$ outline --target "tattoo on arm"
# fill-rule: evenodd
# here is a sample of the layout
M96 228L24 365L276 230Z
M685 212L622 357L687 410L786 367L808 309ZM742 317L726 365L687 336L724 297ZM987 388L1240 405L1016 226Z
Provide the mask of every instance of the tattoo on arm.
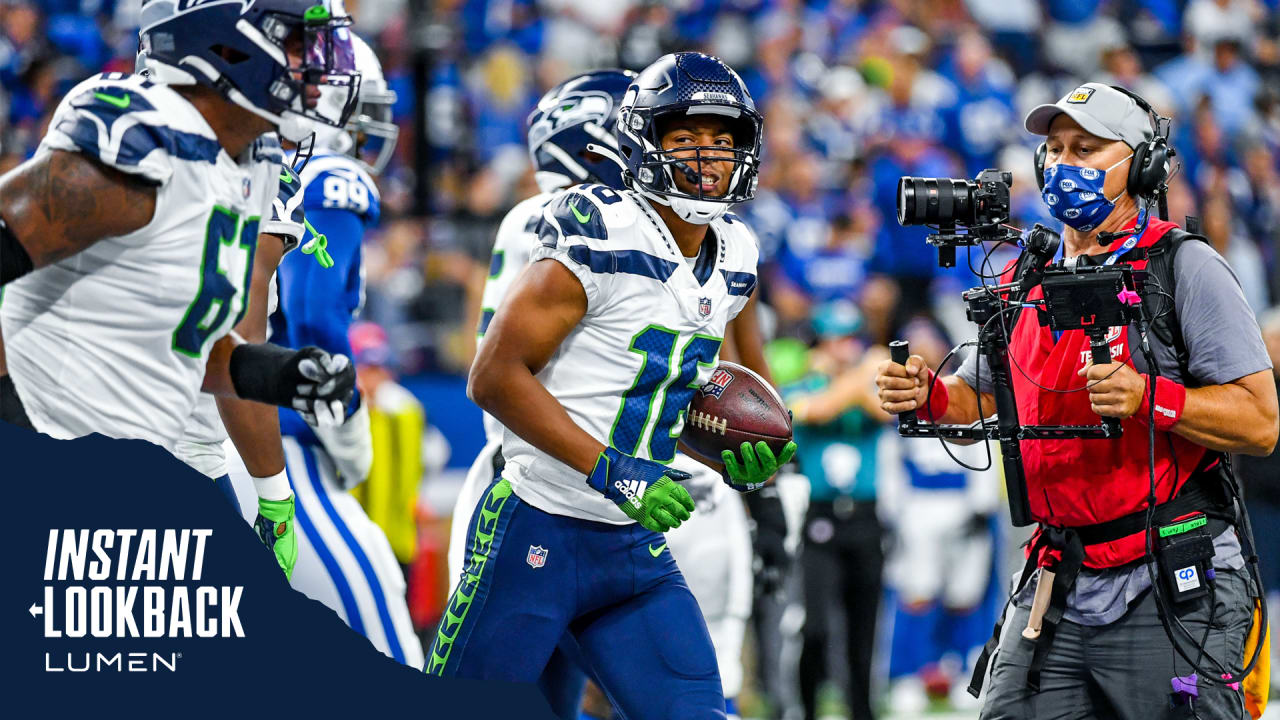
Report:
M0 212L38 269L76 254L103 238L125 235L146 226L154 215L157 193L155 188L142 180L108 167L81 153L54 150L29 160L0 178Z

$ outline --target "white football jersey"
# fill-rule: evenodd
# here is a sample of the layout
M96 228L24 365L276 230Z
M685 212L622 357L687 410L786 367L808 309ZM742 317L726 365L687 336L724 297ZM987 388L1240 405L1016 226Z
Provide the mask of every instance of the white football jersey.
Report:
M537 377L580 427L600 441L626 454L667 464L674 459L686 409L696 390L706 383L715 368L727 323L741 311L756 286L758 250L754 236L741 220L730 213L712 223L696 262L687 262L657 212L639 195L598 185L585 185L557 194L544 208L532 261L553 260L566 266L581 282L587 298L587 312ZM582 473L556 460L507 429L504 435L505 474L519 498L546 512L614 524L632 523L615 504L588 486Z
M491 256L490 270L483 290L481 315L477 332L477 349L482 342L491 320L517 278L530 261L538 241L537 227L544 207L555 193L541 193L519 203L508 212L499 226ZM504 428L493 416L485 412L483 418L486 442L501 442Z
M235 160L222 149L208 123L187 100L170 88L138 76L115 73L91 77L72 90L57 108L38 153L60 150L84 153L109 166L157 185L154 218L144 228L124 236L103 239L74 256L31 273L6 287L0 316L8 369L29 417L37 430L59 438L73 438L96 432L113 437L144 439L170 449L181 435L199 394L209 350L243 315L259 226L276 194L282 156L279 148L254 147Z
M229 472L225 447L228 437L215 398L208 393L201 393L181 438L176 441L172 450L175 456L194 469L215 480ZM305 233L304 217L302 207L302 184L298 175L289 165L283 164L277 182L277 192L271 203L271 209L260 225L260 232L279 236L283 241L286 254L297 247ZM267 316L274 314L278 303L277 290L277 275L272 274L267 294ZM261 136L255 143L254 148L264 153L280 147L275 134Z

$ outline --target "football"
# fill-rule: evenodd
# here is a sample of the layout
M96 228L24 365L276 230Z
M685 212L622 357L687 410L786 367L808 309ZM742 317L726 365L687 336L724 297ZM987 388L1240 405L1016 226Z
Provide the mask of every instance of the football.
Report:
M743 442L765 441L776 456L792 438L793 432L791 418L780 396L763 378L743 366L729 362L721 362L707 383L696 392L687 412L685 424L680 440L682 450L707 464L720 468L722 451L728 449L738 453Z

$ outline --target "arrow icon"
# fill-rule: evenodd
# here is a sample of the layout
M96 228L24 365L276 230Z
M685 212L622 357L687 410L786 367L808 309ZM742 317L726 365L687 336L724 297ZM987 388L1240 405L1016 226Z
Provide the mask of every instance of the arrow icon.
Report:
M38 605L33 603L29 610L29 611L33 618L39 614L43 614L43 608Z

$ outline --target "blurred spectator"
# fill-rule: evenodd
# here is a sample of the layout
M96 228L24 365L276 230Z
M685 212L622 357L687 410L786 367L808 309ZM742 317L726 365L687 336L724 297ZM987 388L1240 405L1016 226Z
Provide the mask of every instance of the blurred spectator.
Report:
M817 716L817 694L821 681L840 677L831 661L842 648L848 675L845 697L852 719L873 719L871 662L880 597L883 559L881 528L876 514L877 442L888 415L879 409L872 383L875 367L888 356L883 347L870 347L860 338L861 320L856 308L848 301L824 304L815 311L814 329L819 341L810 354L809 374L782 389L794 413L799 470L809 481L811 490L800 557L804 586L805 619L800 667L800 687L806 720ZM842 639L834 635L841 616L846 633Z
M998 456L995 449L981 444L963 446L901 438L892 432L883 434L880 449L880 515L893 532L892 550L886 570L886 582L893 592L894 602L889 671L891 709L904 717L920 715L932 701L947 701L958 707L975 708L977 703L966 693L968 656L990 636L989 620L1002 596L993 572L997 516L1000 502ZM903 329L912 350L936 368L950 345L933 324L917 320ZM955 458L969 465L973 470L958 465Z

